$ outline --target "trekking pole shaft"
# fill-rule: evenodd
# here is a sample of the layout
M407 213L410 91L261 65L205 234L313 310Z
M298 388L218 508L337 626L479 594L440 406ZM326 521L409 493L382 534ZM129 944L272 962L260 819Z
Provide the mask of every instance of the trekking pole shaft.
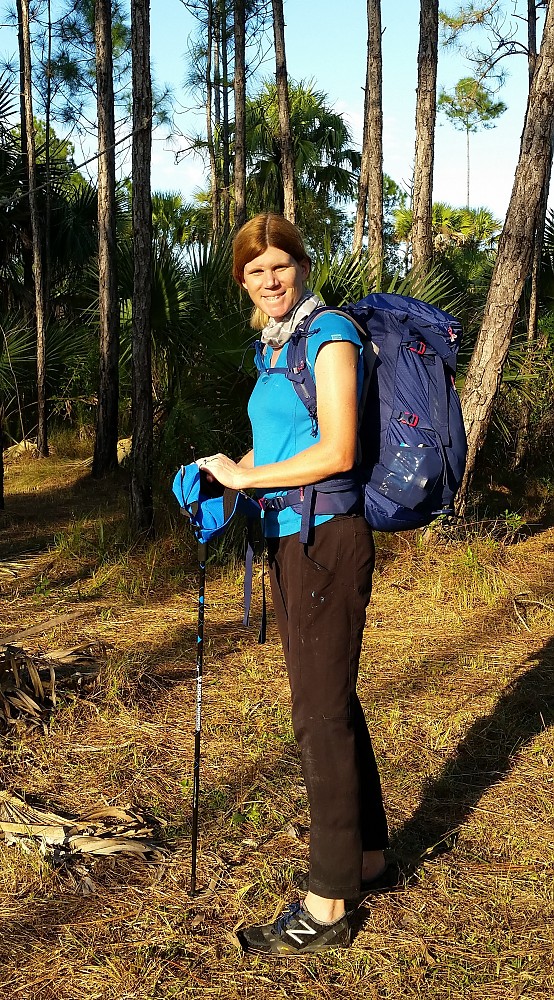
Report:
M199 582L198 605L198 622L196 668L196 709L193 780L192 831L191 871L190 896L194 896L196 889L196 873L199 811L200 763L201 716L202 702L203 646L205 600L204 602L205 582L206 545L199 545Z

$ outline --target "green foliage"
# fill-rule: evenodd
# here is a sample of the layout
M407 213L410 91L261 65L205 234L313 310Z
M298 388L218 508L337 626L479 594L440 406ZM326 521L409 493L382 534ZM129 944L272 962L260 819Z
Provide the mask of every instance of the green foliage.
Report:
M457 208L444 203L434 203L432 213L434 259L442 274L450 278L452 289L456 291L458 299L457 313L465 329L461 367L467 363L476 332L480 324L488 290L496 253L496 243L501 225L486 208ZM402 208L394 211L395 239L406 247L406 257L410 260L412 222L413 223L412 209Z
M50 127L50 151L51 157L59 163L65 163L71 166L73 165L74 152L74 144L67 138L59 138L52 127ZM43 121L35 117L33 120L35 133L36 157L38 163L45 163L46 158L47 144L46 126ZM11 130L11 134L17 146L20 148L21 142L21 126L17 125Z
M554 468L554 422L552 410L552 399L554 392L554 351L548 335L554 328L554 320L548 316L539 326L539 340L529 349L523 330L512 346L504 374L501 395L495 411L495 432L490 447L494 453L494 440L501 438L503 448L509 461L512 461L523 404L530 405L529 448L527 458L527 465Z
M165 244L171 251L198 241L204 242L208 239L211 228L211 210L207 201L202 202L198 198L196 204L189 204L184 202L181 195L176 192L159 192L152 195L152 218L154 238L160 245Z
M96 82L94 24L94 0L73 0L71 7L54 25L54 49L49 68L54 101L54 110L58 120L82 127L88 120L83 110L95 94ZM130 28L127 14L122 3L116 0L112 4L112 42L115 73L115 89L121 104L127 100L125 89L129 81ZM46 79L46 67L44 63L37 74L37 82L45 101Z
M460 5L455 12L439 12L443 44L457 47L474 68L474 75L480 80L494 81L495 89L503 85L508 74L503 65L506 57L517 55L529 59L529 45L527 20L530 9L536 21L536 33L539 38L547 0L536 0L529 7L515 0L510 6L500 0L490 0L484 5L473 1Z
M331 108L326 94L315 89L313 82L289 82L290 118L294 161L299 224L306 234L312 248L320 246L326 232L330 233L334 243L343 242L347 219L337 204L354 198L356 191L356 176L360 163L360 154L351 147L352 135L343 117ZM280 157L279 120L276 84L271 80L266 80L259 95L247 101L246 118L248 167L247 196L251 213L270 210L283 212L283 188Z
M465 7L461 6L455 14L448 14L443 11L439 11L439 21L445 33L445 43L450 44L456 40L460 32L475 27L480 27L484 25L493 8L498 6L499 0L493 0L485 8L473 2L466 4Z
M434 247L435 251L443 252L465 246L473 246L477 250L487 252L494 249L502 225L486 208L457 208L444 203L434 203L432 207L432 224ZM413 222L413 210L404 206L393 211L395 226L395 239L400 242L410 242Z
M492 128L497 118L507 109L504 101L493 101L490 91L477 79L471 77L467 77L459 80L454 89L454 93L449 93L443 88L440 93L438 101L438 109L444 112L449 121L458 129L464 130L468 133L474 133L480 128Z
M247 348L253 337L247 326L248 311L244 308L243 298L231 278L231 252L229 243L207 243L191 246L183 272L185 306L178 334L168 346L166 357L170 414L163 433L161 460L168 467L191 459L192 455L218 448L238 458L249 448L246 405L254 380L252 358L245 362Z

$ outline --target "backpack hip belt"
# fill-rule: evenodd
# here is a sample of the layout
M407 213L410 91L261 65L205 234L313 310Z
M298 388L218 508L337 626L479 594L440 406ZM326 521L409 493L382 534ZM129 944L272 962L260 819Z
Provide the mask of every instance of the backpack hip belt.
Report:
M338 477L290 490L283 495L270 498L262 498L258 501L263 511L280 511L289 507L302 517L299 540L301 544L308 544L311 516L316 515L362 513L362 496L361 487L355 477Z

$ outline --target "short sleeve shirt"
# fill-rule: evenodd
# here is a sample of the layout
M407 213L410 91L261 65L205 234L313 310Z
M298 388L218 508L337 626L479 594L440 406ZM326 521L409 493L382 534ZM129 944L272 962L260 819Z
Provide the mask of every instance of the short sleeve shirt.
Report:
M248 411L253 433L254 467L283 461L310 447L320 439L318 428L314 436L312 422L306 407L300 400L286 375L275 370L269 371L273 350L269 346L266 351L265 360L268 371L260 375L249 400ZM337 341L347 341L356 345L359 351L358 372L358 400L361 395L363 379L362 345L358 331L348 318L326 311L314 320L312 329L307 338L306 360L315 381L314 367L319 350L325 344ZM264 517L264 532L267 538L294 534L300 530L301 516L288 507L281 511L267 511ZM281 490L258 491L259 496L273 497L287 492L285 488ZM318 524L330 519L331 515L318 515L311 519L313 524ZM279 362L285 365L285 348Z

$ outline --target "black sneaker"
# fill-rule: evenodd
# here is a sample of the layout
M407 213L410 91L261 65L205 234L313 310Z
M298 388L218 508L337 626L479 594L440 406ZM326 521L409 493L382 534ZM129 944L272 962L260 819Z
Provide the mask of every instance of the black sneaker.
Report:
M404 887L405 879L402 874L397 863L393 861L387 864L382 873L376 877L370 880L362 880L360 887L360 892L357 898L360 902L370 894L379 894L394 891ZM309 891L309 873L297 873L293 879L293 885L300 891L305 893Z
M328 924L317 922L300 902L293 902L274 923L252 926L240 931L238 936L245 951L264 954L273 957L288 957L314 953L333 948L345 948L351 944L351 933L347 915L332 923Z

